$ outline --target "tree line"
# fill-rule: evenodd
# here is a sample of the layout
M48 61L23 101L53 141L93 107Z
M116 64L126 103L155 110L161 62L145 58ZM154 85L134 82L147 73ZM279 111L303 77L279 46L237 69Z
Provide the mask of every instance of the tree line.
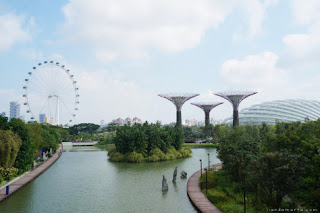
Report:
M225 125L219 125L214 127L213 139L218 145L218 158L222 161L223 165L222 171L218 171L223 175L223 180L229 180L229 186L233 185L234 192L241 192L245 186L248 194L252 193L252 203L271 208L280 208L283 204L283 196L288 195L303 206L320 210L320 119L316 121L287 123L278 123L274 126L268 126L264 124L261 126L241 126L233 128Z
M46 124L30 123L25 123L23 120L12 118L9 122L7 117L0 116L0 167L2 172L2 176L0 173L0 183L1 181L1 177L6 173L12 173L9 171L14 171L14 174L17 175L21 174L29 170L33 164L34 157L40 154L40 150L49 150L51 149L56 150L60 141L60 135L59 131L51 126Z

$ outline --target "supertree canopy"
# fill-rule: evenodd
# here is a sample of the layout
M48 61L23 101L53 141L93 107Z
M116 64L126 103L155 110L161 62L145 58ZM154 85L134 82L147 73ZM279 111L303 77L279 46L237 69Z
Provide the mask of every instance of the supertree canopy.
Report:
M191 94L185 93L170 93L168 94L159 94L159 96L165 98L170 101L176 106L177 114L177 119L176 126L181 127L182 125L181 110L184 103L192 98L193 98L199 95L200 94L196 94L192 93Z
M229 92L224 92L214 93L214 94L223 98L227 100L232 104L233 108L233 126L235 126L239 125L239 121L238 108L241 101L248 97L257 93L258 92L248 91L227 91Z
M204 111L205 115L205 128L207 129L209 125L210 121L210 117L209 115L211 110L217 106L221 104L223 104L223 102L200 102L196 103L191 103L191 104L196 106L200 108Z

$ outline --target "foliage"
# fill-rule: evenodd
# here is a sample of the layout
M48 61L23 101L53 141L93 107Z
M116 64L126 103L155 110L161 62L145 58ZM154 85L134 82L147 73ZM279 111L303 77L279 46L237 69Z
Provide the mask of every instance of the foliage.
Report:
M147 122L142 125L138 124L130 125L126 125L118 127L116 135L114 138L114 141L117 151L123 154L130 152L134 152L141 153L144 157L149 156L151 151L157 149L161 150L162 152L167 153L172 145L175 150L180 150L182 146L184 139L183 135L180 129L178 128L167 126L163 126L159 123L153 124L148 124Z
M320 120L303 123L299 122L289 123L278 123L274 126L268 126L264 124L260 126L241 126L233 128L222 125L217 125L211 128L211 133L214 132L212 141L218 145L219 157L223 164L223 170L231 179L227 181L229 184L220 183L219 181L213 180L228 196L233 197L228 185L246 186L249 196L250 194L257 206L268 206L274 208L278 208L289 204L283 204L283 196L287 194L306 208L315 208L320 209ZM235 194L238 190L233 190Z
M116 162L120 162L124 161L124 155L118 152L117 152L116 148L112 149L108 152L109 159L112 161Z
M140 153L134 152L130 152L125 155L125 159L127 162L134 163L139 163L143 162L144 158L144 156Z
M251 177L250 181L253 186L255 193L260 193L260 199L270 207L277 208L281 206L282 199L285 195L290 193L298 189L298 184L301 180L305 173L307 162L303 156L295 154L292 154L286 151L282 151L284 152L265 153L255 160L251 162L250 169L251 172L250 177Z
M69 133L72 135L78 135L80 133L89 133L91 135L100 127L99 125L91 123L80 123L82 124L78 124L71 127L69 127Z
M59 141L60 143L61 136L57 128L53 126L46 124L32 123L28 123L27 126L31 141L32 141L35 147L35 152L37 153L42 150L48 150L51 148L55 151L58 147Z
M19 169L19 173L21 174L26 171L28 171L33 162L34 146L31 141L30 139L28 130L26 125L22 120L18 119L12 118L8 124L9 128L21 138L22 142L22 144L19 151L15 161L14 166L15 167Z
M218 157L222 162L224 166L224 169L229 171L232 175L234 181L239 182L237 181L245 182L246 180L248 170L248 166L251 162L257 155L259 152L258 144L251 135L247 132L246 128L242 126L238 126L230 130L228 134L221 136L220 141L220 145L218 148L219 153Z
M13 167L9 168L4 168L0 167L0 183L2 182L1 179L8 181L12 179L12 178L17 176L18 174L18 169Z
M6 168L12 167L12 166L14 163L20 147L22 143L22 142L18 135L14 134L11 130L0 130L0 166Z
M99 135L98 140L98 144L96 145L101 145L114 144L114 139L116 135L116 132L106 132L108 133Z

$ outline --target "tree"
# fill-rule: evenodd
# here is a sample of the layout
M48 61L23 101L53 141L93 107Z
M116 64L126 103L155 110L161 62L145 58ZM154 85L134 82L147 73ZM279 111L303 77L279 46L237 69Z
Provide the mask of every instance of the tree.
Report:
M30 123L26 125L29 133L30 138L33 144L34 144L35 152L37 152L41 151L44 147L44 142L43 131L42 124L36 123Z
M8 122L10 128L14 133L18 134L22 141L22 144L19 151L14 164L14 167L18 168L20 174L24 172L29 170L29 166L31 166L33 162L34 145L32 143L29 136L28 130L25 123L22 120L18 119L12 118L9 123Z
M11 130L0 130L0 167L8 168L12 167L13 163L14 163L20 147L22 143L22 142L18 135L13 133Z
M99 125L91 123L80 123L82 124L78 124L71 127L69 127L69 130L70 134L75 135L80 133L81 132L85 132L90 134L91 135L100 127Z
M257 142L246 132L246 128L242 126L236 126L238 127L231 128L227 134L221 136L220 144L218 148L219 153L218 154L218 158L222 161L223 165L223 169L227 170L233 177L234 181L239 182L239 181L245 183L247 175L248 170L248 166L253 159L258 155L259 151L259 147Z
M297 154L292 154L288 152L277 152L273 153L265 153L255 160L252 161L250 165L250 180L256 187L265 203L272 208L280 208L281 206L282 198L287 194L292 192L297 188L298 184L304 175L305 175L307 159Z

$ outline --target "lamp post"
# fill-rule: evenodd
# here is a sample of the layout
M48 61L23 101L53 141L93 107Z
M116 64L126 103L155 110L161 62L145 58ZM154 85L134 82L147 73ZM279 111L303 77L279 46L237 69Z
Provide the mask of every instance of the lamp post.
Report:
M208 170L210 168L210 164L209 153L208 154Z
M201 173L201 178L202 176L202 159L200 159L200 163L201 171L200 169Z
M206 168L204 169L206 172L206 195L207 193L207 169Z
M243 187L244 193L244 213L246 213L246 190L245 186Z

